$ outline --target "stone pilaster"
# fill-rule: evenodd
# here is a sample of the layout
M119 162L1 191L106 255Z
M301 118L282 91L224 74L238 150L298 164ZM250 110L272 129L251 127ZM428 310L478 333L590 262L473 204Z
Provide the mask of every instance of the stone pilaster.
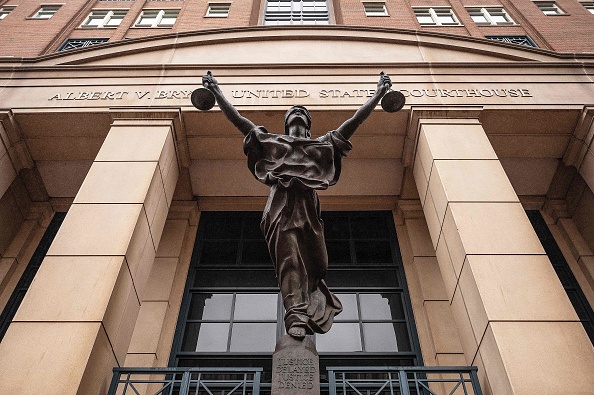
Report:
M594 353L591 345L508 179L480 123L475 119L419 119L417 151L414 160L414 175L448 299L452 308L467 363L479 366L483 388L488 393L498 394L573 393L588 393L594 380Z
M162 232L178 175L177 159L173 139L172 122L167 120L130 120L114 120L109 132L17 314L0 346L0 392L26 394L105 394L113 366L123 365Z

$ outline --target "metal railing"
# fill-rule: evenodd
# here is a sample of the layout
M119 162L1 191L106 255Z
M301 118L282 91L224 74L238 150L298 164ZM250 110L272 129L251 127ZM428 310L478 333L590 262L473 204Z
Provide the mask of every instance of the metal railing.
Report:
M214 394L221 395L259 395L260 389L261 368L113 368L114 375L107 395L210 395Z
M482 395L477 375L477 367L328 367L329 395Z
M482 395L475 367L327 367L328 383L322 383L321 388L323 394L336 395ZM251 395L270 394L270 383L261 383L262 368L113 368L114 375L107 395Z

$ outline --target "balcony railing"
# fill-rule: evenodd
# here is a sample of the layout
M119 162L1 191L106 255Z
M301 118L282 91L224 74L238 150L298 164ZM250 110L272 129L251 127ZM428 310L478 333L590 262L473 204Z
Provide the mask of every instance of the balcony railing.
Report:
M114 375L107 395L143 395L147 394L172 395L222 394L227 395L260 395L260 384L261 368L114 368Z
M328 367L329 394L334 395L482 395L477 375L477 367Z
M323 394L336 395L482 395L478 380L476 367L328 367L328 383L322 383L321 388ZM114 375L107 395L251 395L270 394L270 383L261 383L262 368L114 368Z

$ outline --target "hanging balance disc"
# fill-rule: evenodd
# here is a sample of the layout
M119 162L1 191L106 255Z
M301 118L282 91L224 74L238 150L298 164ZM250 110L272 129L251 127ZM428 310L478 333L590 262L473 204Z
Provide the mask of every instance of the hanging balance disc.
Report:
M193 91L191 95L191 102L197 109L205 111L213 108L216 101L213 93L207 89L202 87Z
M391 90L385 94L381 101L381 105L383 109L387 112L396 112L402 109L405 103L405 96L399 91L395 91Z

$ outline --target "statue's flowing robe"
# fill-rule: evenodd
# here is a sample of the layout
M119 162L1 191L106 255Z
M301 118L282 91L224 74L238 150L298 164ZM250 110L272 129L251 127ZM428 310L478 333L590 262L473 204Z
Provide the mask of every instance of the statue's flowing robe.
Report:
M348 154L353 145L340 134L334 130L314 140L270 133L263 127L259 126L251 130L244 139L244 151L247 156L249 169L258 180L270 187L270 193L263 215L261 225L275 268L286 312L285 325L287 330L294 326L306 328L307 333L325 333L330 329L334 316L342 311L342 304L329 290L324 280L328 266L328 259L324 236L323 222L320 216L320 205L316 190L323 190L336 183L340 175L342 158Z

